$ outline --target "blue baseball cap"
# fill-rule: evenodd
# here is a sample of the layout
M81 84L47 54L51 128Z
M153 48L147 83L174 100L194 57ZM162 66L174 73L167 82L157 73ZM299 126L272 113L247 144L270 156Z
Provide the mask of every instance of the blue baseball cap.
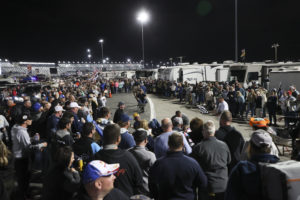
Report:
M82 177L82 181L84 185L85 184L92 182L101 177L105 177L109 176L118 172L120 166L119 163L112 164L108 164L100 160L94 160L87 164L87 165L84 170Z
M127 122L131 120L132 120L132 118L126 114L122 114L121 117L121 121L123 122Z
M58 97L61 98L65 98L65 95L62 94Z
M37 102L32 106L34 107L32 107L35 112L38 112L42 106L41 105L41 104Z

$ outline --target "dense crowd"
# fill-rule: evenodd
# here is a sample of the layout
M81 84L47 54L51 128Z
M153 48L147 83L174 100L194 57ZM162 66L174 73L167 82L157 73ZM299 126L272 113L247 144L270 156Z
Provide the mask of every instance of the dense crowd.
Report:
M60 81L57 87L43 86L35 90L21 85L1 90L0 137L0 195L1 199L26 199L31 198L28 191L29 183L34 172L41 172L43 187L41 198L46 200L73 199L81 200L96 199L245 199L263 199L260 183L258 162L275 163L279 161L278 152L274 146L267 121L263 118L268 112L271 124L276 125L276 113L280 104L283 116L296 116L299 106L299 92L292 86L288 92L274 89L269 92L255 84L245 90L240 84L201 83L193 85L159 80L106 80L95 77L83 80L79 78ZM212 121L198 118L191 119L183 113L179 111L159 123L155 118L148 122L137 113L133 113L133 118L126 113L126 104L120 100L114 116L106 105L112 95L120 92L133 93L139 106L147 104L147 91L168 97L179 98L179 101L202 106L209 110L214 110L220 117L219 130ZM250 141L245 142L241 133L231 125L233 117L247 118L250 111L253 131Z

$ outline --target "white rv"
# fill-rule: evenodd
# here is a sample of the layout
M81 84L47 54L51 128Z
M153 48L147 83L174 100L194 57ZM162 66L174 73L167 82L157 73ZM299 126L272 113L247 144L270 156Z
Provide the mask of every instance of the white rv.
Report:
M200 64L184 65L169 67L162 68L158 70L158 78L165 80L181 82L187 82L193 84L197 82L210 81L208 82L215 81L225 81L227 80L228 68L224 67L224 65L215 63L213 64Z
M139 79L142 78L147 78L151 80L156 80L158 77L158 69L140 69L142 70L137 70L135 73L135 77Z
M291 85L295 86L299 91L300 87L300 64L299 66L286 68L279 68L281 69L271 71L269 75L270 82L269 87L270 89L275 88L279 88L279 87L284 90L288 90Z
M255 63L238 63L230 64L229 67L228 77L228 81L237 81L242 84L243 84L244 87L248 87L249 83L254 82L252 81L257 82L267 89L269 89L269 83L270 79L269 75L271 71L278 70L279 68L286 67L287 69L294 66L300 66L300 63L290 63L292 62L285 63L281 62L277 63L257 63L253 62Z

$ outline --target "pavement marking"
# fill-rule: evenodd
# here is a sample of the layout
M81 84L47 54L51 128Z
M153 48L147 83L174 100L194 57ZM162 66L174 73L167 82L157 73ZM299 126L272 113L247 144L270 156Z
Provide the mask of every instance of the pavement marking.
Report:
M155 110L154 105L150 97L148 95L147 97L149 102L150 110L150 120L148 121L151 121L154 117L156 120L156 114Z

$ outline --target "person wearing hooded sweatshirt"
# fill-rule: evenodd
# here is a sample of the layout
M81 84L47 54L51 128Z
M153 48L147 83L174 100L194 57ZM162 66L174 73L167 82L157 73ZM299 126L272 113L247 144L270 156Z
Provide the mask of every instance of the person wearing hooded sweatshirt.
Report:
M230 151L231 157L231 161L228 167L229 173L233 167L241 160L241 155L245 142L244 138L243 137L240 132L236 130L233 126L231 126L232 119L232 115L230 111L225 111L221 114L220 121L220 127L216 132L215 137L219 140L223 141L224 142L228 145Z
M121 121L119 121L119 125L121 129L121 141L119 145L119 148L127 150L125 149L128 149L134 147L136 144L132 135L128 132L128 128L130 127L130 120L133 120L127 114L123 114L121 117Z
M60 142L61 144L66 146L70 146L74 144L74 141L69 131L68 131L71 127L71 120L68 118L64 118L64 117L59 120L58 125L59 130L56 133L56 137L55 135L56 140Z
M129 152L125 150L118 148L118 146L121 140L120 127L116 124L107 125L104 129L103 136L104 145L103 149L96 153L93 160L101 160L109 164L116 163L120 163L120 169L116 175L116 179L114 184L115 188L119 189L123 192L129 197L136 194L142 194L146 192L143 189L143 180L142 171L137 161L133 155Z
M29 135L27 131L27 127L31 125L32 121L30 115L27 113L19 116L17 120L17 124L15 124L12 128L11 132L12 138L12 144L13 144L12 148L15 160L15 166L16 174L18 185L19 192L17 193L19 194L21 198L25 198L29 182L29 178L30 174L29 171L30 149L40 149L47 146L46 142L34 145L30 142L34 140L29 137ZM36 134L35 136L39 137L40 136ZM35 140L39 140L36 137L35 138Z
M254 131L251 137L250 142L249 154L250 160L248 161L240 161L233 169L228 181L227 188L225 194L225 200L230 200L251 199L262 200L262 193L261 176L259 168L259 163L276 163L280 160L278 157L270 154L272 143L272 139L270 135L265 130L259 129Z

